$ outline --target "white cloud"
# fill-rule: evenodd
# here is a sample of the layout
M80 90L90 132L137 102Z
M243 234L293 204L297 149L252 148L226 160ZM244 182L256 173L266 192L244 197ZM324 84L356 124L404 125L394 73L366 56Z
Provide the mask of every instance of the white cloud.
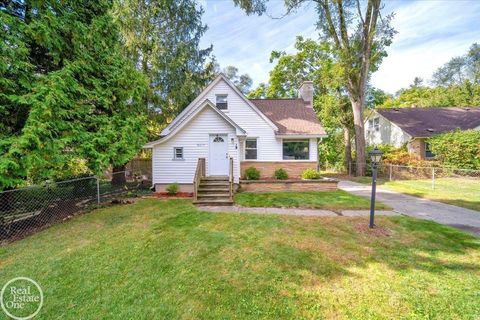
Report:
M480 41L480 3L468 1L445 2L435 1L419 1L405 5L403 2L401 7L393 8L396 13L394 25L398 33L394 39L392 47L388 49L389 56L384 60L379 70L372 77L372 84L386 91L393 93L411 84L416 76L429 80L435 70L453 57L465 54L472 42Z
M414 2L398 1L386 1L386 11L395 10L394 26L398 32L392 45L388 50L389 55L383 62L379 70L372 77L372 84L389 92L394 92L411 84L416 75L429 80L433 71L454 56L462 55L474 41L480 42L480 1L458 1L418 1ZM221 66L236 65L242 73L249 73L255 84L267 81L272 66L269 62L271 50L294 52L295 37L301 35L312 38L317 38L315 27L317 16L313 5L304 6L297 12L282 19L272 19L267 16L248 16L240 9L235 7L232 1L207 1L202 3L205 10L204 21L210 28L202 39L202 46L214 45L214 53ZM284 12L283 1L269 1L269 12L275 17Z

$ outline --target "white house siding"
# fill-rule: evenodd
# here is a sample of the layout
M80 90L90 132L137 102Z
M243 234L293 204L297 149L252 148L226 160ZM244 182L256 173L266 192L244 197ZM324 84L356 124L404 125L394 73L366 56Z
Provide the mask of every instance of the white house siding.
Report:
M198 114L175 135L171 138L163 143L157 145L153 148L152 159L153 168L152 173L154 184L168 184L176 182L180 184L180 189L182 189L182 184L192 184L197 164L197 158L206 158L206 164L207 176L209 171L208 155L209 149L209 134L228 134L228 148L229 156L234 158L234 172L236 183L238 180L240 167L239 166L238 151L234 146L239 144L236 135L235 128L229 124L214 111L207 107ZM184 160L173 160L173 147L183 147ZM233 144L231 141L232 137L234 140Z
M388 144L392 145L396 147L401 147L405 143L411 140L411 137L402 130L396 125L387 119L375 112L368 117L368 118L365 124L365 136L367 144L371 145ZM368 127L368 120L373 119L379 117L379 129L377 132L374 128L373 130Z
M258 160L265 161L277 161L282 159L282 148L281 139L276 138L275 133L272 127L254 110L224 81L222 80L207 92L205 98L198 102L199 106L206 98L215 103L217 94L227 94L228 110L220 110L225 112L226 115L247 132L247 137L256 137L257 141L258 155L257 153Z

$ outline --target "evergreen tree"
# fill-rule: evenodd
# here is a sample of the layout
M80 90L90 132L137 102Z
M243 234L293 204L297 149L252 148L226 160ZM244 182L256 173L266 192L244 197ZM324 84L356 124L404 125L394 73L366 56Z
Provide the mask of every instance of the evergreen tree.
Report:
M107 0L93 1L51 1L15 1L0 7L2 33L2 57L7 57L0 66L1 80L7 84L0 89L0 112L7 114L7 120L2 120L2 142L0 146L0 188L11 188L29 181L35 182L51 178L62 178L69 175L69 164L83 162L89 172L98 173L110 166L122 166L138 152L145 140L143 109L141 99L147 82L123 53L118 30L110 14L111 2ZM19 116L11 113L18 108Z
M114 14L121 31L126 52L137 68L148 77L149 84L144 97L144 103L150 114L149 134L151 139L158 138L159 131L190 103L213 77L213 62L207 63L212 47L199 49L200 38L208 28L200 21L204 10L197 6L194 0L171 1L123 0L116 0Z

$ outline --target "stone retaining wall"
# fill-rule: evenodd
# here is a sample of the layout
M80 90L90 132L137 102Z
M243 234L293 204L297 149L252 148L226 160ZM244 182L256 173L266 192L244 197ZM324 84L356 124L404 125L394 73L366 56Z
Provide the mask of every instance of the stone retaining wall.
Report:
M334 179L329 179L326 178L318 180L240 180L240 187L239 191L252 192L266 192L289 191L295 192L316 191L333 191L337 190L338 181Z
M274 177L274 172L278 169L283 168L288 174L290 178L300 178L303 172L308 168L317 169L317 161L241 161L241 177L244 177L245 170L250 167L254 167L260 171L261 178L270 178Z

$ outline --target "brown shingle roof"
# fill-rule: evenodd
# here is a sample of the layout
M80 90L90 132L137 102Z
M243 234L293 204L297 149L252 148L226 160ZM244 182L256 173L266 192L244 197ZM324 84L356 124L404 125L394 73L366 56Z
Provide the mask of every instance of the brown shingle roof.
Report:
M449 108L423 108L375 109L378 113L397 125L404 131L413 137L428 137L436 135L443 132L452 131L456 129L468 130L480 126L480 108L462 108L453 107Z
M279 129L277 134L284 135L322 135L326 134L325 131L312 108L308 107L308 104L302 99L250 99L250 101L276 125Z

